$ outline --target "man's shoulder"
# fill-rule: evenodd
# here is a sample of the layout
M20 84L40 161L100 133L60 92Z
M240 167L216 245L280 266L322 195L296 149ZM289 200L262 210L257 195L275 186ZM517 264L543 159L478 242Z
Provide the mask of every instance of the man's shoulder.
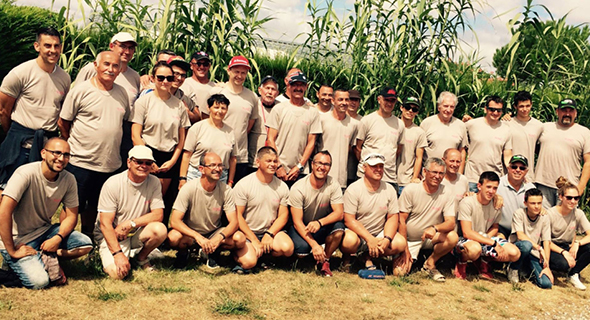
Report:
M292 191L295 190L301 192L306 189L311 188L311 185L309 181L309 176L311 175L308 175L303 178L295 182L292 186L290 190Z
M37 162L33 162L22 165L16 169L13 175L16 174L20 175L22 177L31 177L41 173L41 168L42 162L40 161L35 161ZM66 172L64 169L62 172Z
M127 76L138 80L138 82L140 78L140 74L136 71L130 67L128 66L126 71L123 73Z

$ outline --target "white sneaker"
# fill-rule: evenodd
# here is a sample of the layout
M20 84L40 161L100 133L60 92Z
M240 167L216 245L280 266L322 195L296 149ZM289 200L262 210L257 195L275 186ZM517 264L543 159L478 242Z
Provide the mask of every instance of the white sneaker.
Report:
M514 284L519 283L519 270L510 268L508 268L507 276L509 281Z
M569 282L576 288L580 290L586 290L586 286L580 281L578 272L577 273L570 276L569 277Z
M157 259L161 259L165 258L165 255L157 248L156 248L151 252L149 253L147 258L151 260Z

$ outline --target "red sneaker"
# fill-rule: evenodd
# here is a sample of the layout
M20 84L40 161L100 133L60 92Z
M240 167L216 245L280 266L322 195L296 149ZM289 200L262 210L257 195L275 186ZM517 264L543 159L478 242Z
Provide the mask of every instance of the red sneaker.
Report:
M322 264L320 272L322 276L327 277L332 277L333 275L330 269L330 266L329 261L324 261Z
M466 275L467 263L465 262L457 262L455 267L454 274L456 278L464 280L466 279Z
M479 272L481 277L485 279L492 279L494 278L493 273L491 268L487 262L480 258L476 261L475 262L477 268Z

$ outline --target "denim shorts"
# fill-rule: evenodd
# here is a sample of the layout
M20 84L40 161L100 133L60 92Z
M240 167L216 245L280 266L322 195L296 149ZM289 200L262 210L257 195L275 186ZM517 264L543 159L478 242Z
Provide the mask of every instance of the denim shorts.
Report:
M305 239L299 234L292 224L288 229L288 234L291 238L294 244L294 253L298 255L306 255L310 253L312 249ZM342 221L338 221L332 224L325 225L319 229L316 233L312 234L313 238L320 244L324 244L327 237L333 233L339 231L345 231L345 226Z

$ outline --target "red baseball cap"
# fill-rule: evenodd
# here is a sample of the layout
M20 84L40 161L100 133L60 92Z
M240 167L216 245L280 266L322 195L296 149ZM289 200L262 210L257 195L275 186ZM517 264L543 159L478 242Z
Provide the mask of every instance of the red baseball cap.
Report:
M237 66L244 66L250 69L250 65L248 59L242 56L234 56L230 61L228 68L231 68Z

